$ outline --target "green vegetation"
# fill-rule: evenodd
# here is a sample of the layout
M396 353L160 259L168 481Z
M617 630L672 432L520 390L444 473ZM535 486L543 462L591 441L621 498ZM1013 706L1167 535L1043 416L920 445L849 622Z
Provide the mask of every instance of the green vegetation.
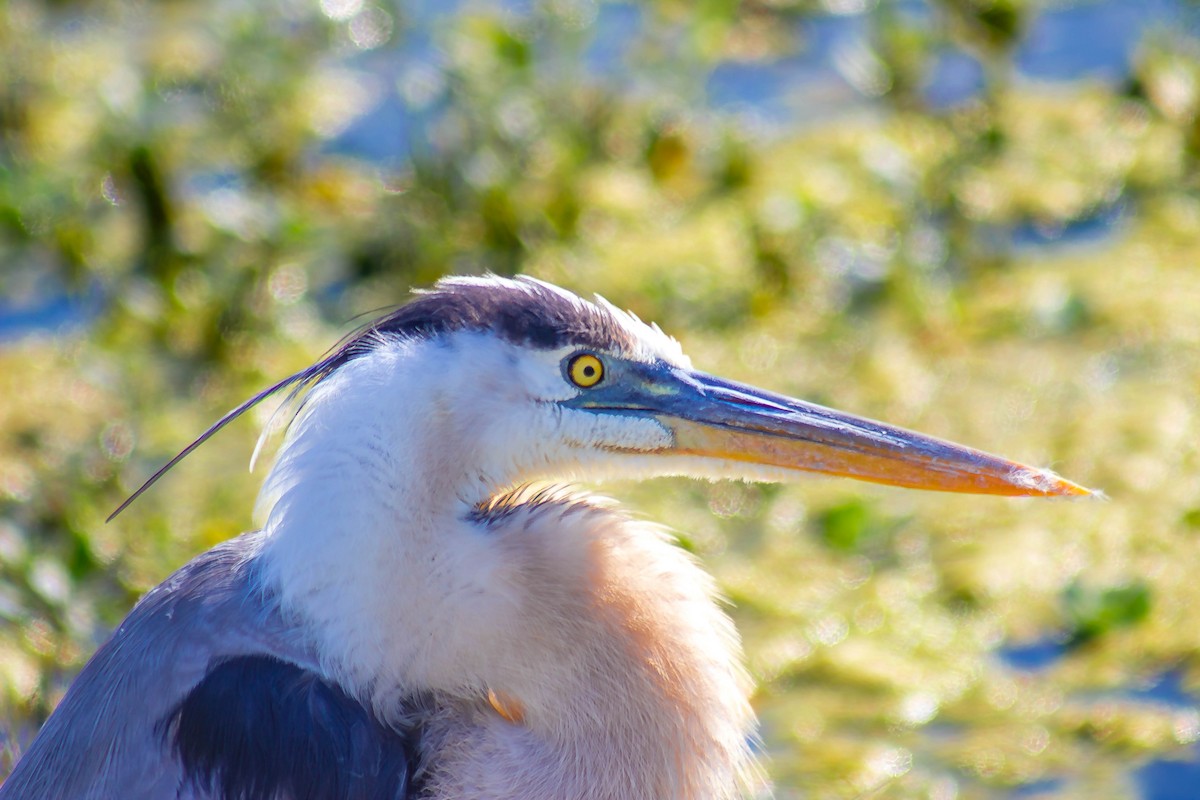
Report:
M1013 78L1013 47L1042 7L1033 0L940 0L920 19L884 3L828 3L864 9L868 35L853 74L871 100L840 103L837 114L769 131L749 117L706 110L703 81L716 64L765 62L806 47L795 21L823 11L814 3L648 2L608 71L587 68L582 59L609 7L582 0L536 2L526 15L474 2L420 25L405 10L350 1L0 2L0 295L17 305L51 285L94 300L95 318L61 337L26 337L0 348L0 712L18 742L41 722L83 661L141 594L198 551L250 527L258 479L244 470L266 410L201 449L111 525L103 519L132 489L227 408L322 353L357 314L393 303L445 272L524 272L605 297L670 330L703 368L1043 465L1109 493L1111 502L1054 503L927 495L830 480L775 487L676 481L604 488L678 530L736 603L779 798L1004 798L1015 787L1049 780L1038 798L1134 798L1133 770L1151 759L1183 757L1200 735L1200 713L1123 694L1174 670L1189 689L1200 687L1200 410L1200 48L1166 23L1138 45L1129 81L1043 85ZM393 91L416 115L396 136L410 157L381 165L334 149L335 138ZM978 57L984 89L950 109L929 109L921 83L948 42ZM1062 659L1033 673L1006 666L1000 648L1049 639L1074 642ZM393 81L373 58L428 34L438 59L412 63ZM1109 235L1073 244L1058 235L1117 208ZM1037 245L1013 245L1016 229L1036 231Z

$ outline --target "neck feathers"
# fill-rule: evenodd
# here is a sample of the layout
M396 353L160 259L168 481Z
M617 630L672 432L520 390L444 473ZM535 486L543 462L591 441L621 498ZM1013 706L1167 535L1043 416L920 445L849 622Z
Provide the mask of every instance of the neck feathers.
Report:
M497 501L483 523L514 578L510 600L519 611L490 646L491 689L519 702L524 714L519 726L486 709L474 723L449 722L442 730L441 757L434 760L433 797L526 798L536 800L576 797L631 800L669 798L712 800L734 797L754 781L748 748L753 722L735 629L716 604L711 580L660 531L579 496L524 490Z
M472 675L448 673L442 649L435 645L456 627L456 614L470 609L454 602L488 580L474 552L481 544L464 540L455 548L444 536L462 525L458 519L469 506L457 493L470 484L454 427L439 410L440 393L435 385L427 392L404 391L407 382L430 379L431 348L397 341L351 361L312 390L290 430L263 490L259 505L270 510L265 524L264 575L277 591L284 610L308 631L326 673L360 698L426 687L439 673L445 680L470 684Z

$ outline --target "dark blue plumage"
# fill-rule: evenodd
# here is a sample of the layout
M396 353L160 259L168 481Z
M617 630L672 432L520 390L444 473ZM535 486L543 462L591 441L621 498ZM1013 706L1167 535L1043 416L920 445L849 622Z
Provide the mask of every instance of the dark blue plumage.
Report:
M417 755L413 740L383 725L362 705L337 688L295 665L267 656L236 657L215 666L159 726L182 766L183 780L204 795L224 800L402 800L416 795L411 783Z

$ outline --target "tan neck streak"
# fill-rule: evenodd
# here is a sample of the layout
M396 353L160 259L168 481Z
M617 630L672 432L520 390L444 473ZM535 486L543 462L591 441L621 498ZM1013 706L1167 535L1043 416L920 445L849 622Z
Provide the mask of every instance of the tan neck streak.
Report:
M606 800L722 800L738 796L749 766L747 742L752 722L734 629L714 603L709 578L654 528L575 501L562 499L512 511L492 532L511 572L516 626L479 645L489 650L493 674L488 687L504 709L522 708L519 722L481 702L475 714L448 716L434 732L433 798L556 800L571 798Z

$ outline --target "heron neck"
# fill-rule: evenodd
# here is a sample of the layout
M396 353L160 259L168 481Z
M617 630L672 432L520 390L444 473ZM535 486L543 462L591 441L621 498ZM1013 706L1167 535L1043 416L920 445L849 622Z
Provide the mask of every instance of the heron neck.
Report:
M508 580L490 600L508 612L491 620L497 627L481 634L461 656L487 664L484 684L524 712L517 725L481 703L469 703L431 727L431 796L437 800L468 797L496 800L556 800L563 797L633 800L672 798L724 800L745 786L752 715L746 699L747 683L739 666L740 650L733 626L714 602L710 579L659 530L562 490L538 495L528 490L503 503L500 516L482 523Z
M477 497L489 492L485 478L475 470L462 432L447 419L431 351L398 343L346 364L311 392L279 452L259 501L268 512L265 524L264 575L278 593L283 609L307 630L329 676L364 698L385 687L422 690L438 674L464 682L470 677L448 674L439 648L419 644L444 640L461 627L457 609L445 601L445 595L486 580L485 543L463 533L463 518Z
M752 722L734 629L717 606L708 577L655 529L571 496L512 496L484 515L473 510L495 487L496 469L480 463L468 431L445 415L443 388L435 384L420 394L398 388L430 373L397 356L394 364L348 363L357 372L317 387L282 448L263 493L269 508L263 570L287 614L306 631L326 675L386 717L404 712L403 698L419 693L444 699L430 726L431 798L553 800L563 796L631 800L672 797L718 800L732 797L748 762L747 741ZM487 704L489 689L519 702L524 715L518 725L504 719Z

